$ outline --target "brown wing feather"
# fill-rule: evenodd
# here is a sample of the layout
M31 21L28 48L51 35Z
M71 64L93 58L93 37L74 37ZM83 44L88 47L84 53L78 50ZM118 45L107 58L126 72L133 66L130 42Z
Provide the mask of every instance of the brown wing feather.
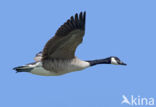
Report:
M82 42L85 31L85 20L86 12L81 13L79 15L76 13L74 18L73 16L58 29L54 37L49 40L46 44L43 50L43 53L42 60L51 59L67 59L74 58L75 56L75 51L78 45Z

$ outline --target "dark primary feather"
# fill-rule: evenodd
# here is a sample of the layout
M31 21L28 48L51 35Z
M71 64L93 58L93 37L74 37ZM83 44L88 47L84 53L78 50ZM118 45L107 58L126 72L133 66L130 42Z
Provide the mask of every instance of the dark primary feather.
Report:
M85 29L85 20L86 12L82 13L82 11L79 15L79 17L77 13L76 12L75 17L71 16L71 18L67 20L68 21L64 23L57 31L55 35L60 36L65 36L72 31L76 29L86 30Z
M50 39L46 44L43 50L42 61L46 60L47 59L70 59L75 57L75 51L78 45L82 42L85 31L85 22L86 12L80 12L79 16L77 13L76 13L74 17L72 15L70 19L69 19L59 28L55 34L55 36Z

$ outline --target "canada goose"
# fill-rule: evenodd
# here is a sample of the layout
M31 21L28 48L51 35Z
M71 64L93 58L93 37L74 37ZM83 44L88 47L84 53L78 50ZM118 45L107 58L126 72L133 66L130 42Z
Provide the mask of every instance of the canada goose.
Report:
M85 24L86 12L80 12L79 16L76 12L75 17L71 16L71 18L66 21L57 31L54 37L51 38L46 44L43 50L43 52L39 52L34 59L35 61L36 62L32 63L26 65L13 68L15 70L18 72L27 72L38 75L49 76L55 76L60 75L71 72L76 71L82 70L91 66L93 66L97 64L108 64L123 65L127 65L121 61L120 60L119 58L115 57L110 57L103 59L94 60L84 61L79 59L75 56L75 52L78 45L82 42L84 34L85 34Z

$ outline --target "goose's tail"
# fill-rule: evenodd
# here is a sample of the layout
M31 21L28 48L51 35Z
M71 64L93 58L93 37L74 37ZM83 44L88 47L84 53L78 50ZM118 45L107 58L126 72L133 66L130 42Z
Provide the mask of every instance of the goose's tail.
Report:
M34 63L30 63L28 64L23 66L19 66L12 69L16 71L16 73L21 72L31 72L31 70L35 68L39 62L32 62Z
M12 69L16 71L16 73L21 72L29 72L34 68L30 68L30 67L26 65L27 66L19 66Z

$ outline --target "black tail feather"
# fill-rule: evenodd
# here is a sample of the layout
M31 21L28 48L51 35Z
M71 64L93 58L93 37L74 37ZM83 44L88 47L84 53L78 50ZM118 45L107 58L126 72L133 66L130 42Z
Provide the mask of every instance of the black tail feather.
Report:
M16 67L12 69L16 71L16 73L21 72L29 72L34 68L25 68L25 66L18 66L20 67Z

